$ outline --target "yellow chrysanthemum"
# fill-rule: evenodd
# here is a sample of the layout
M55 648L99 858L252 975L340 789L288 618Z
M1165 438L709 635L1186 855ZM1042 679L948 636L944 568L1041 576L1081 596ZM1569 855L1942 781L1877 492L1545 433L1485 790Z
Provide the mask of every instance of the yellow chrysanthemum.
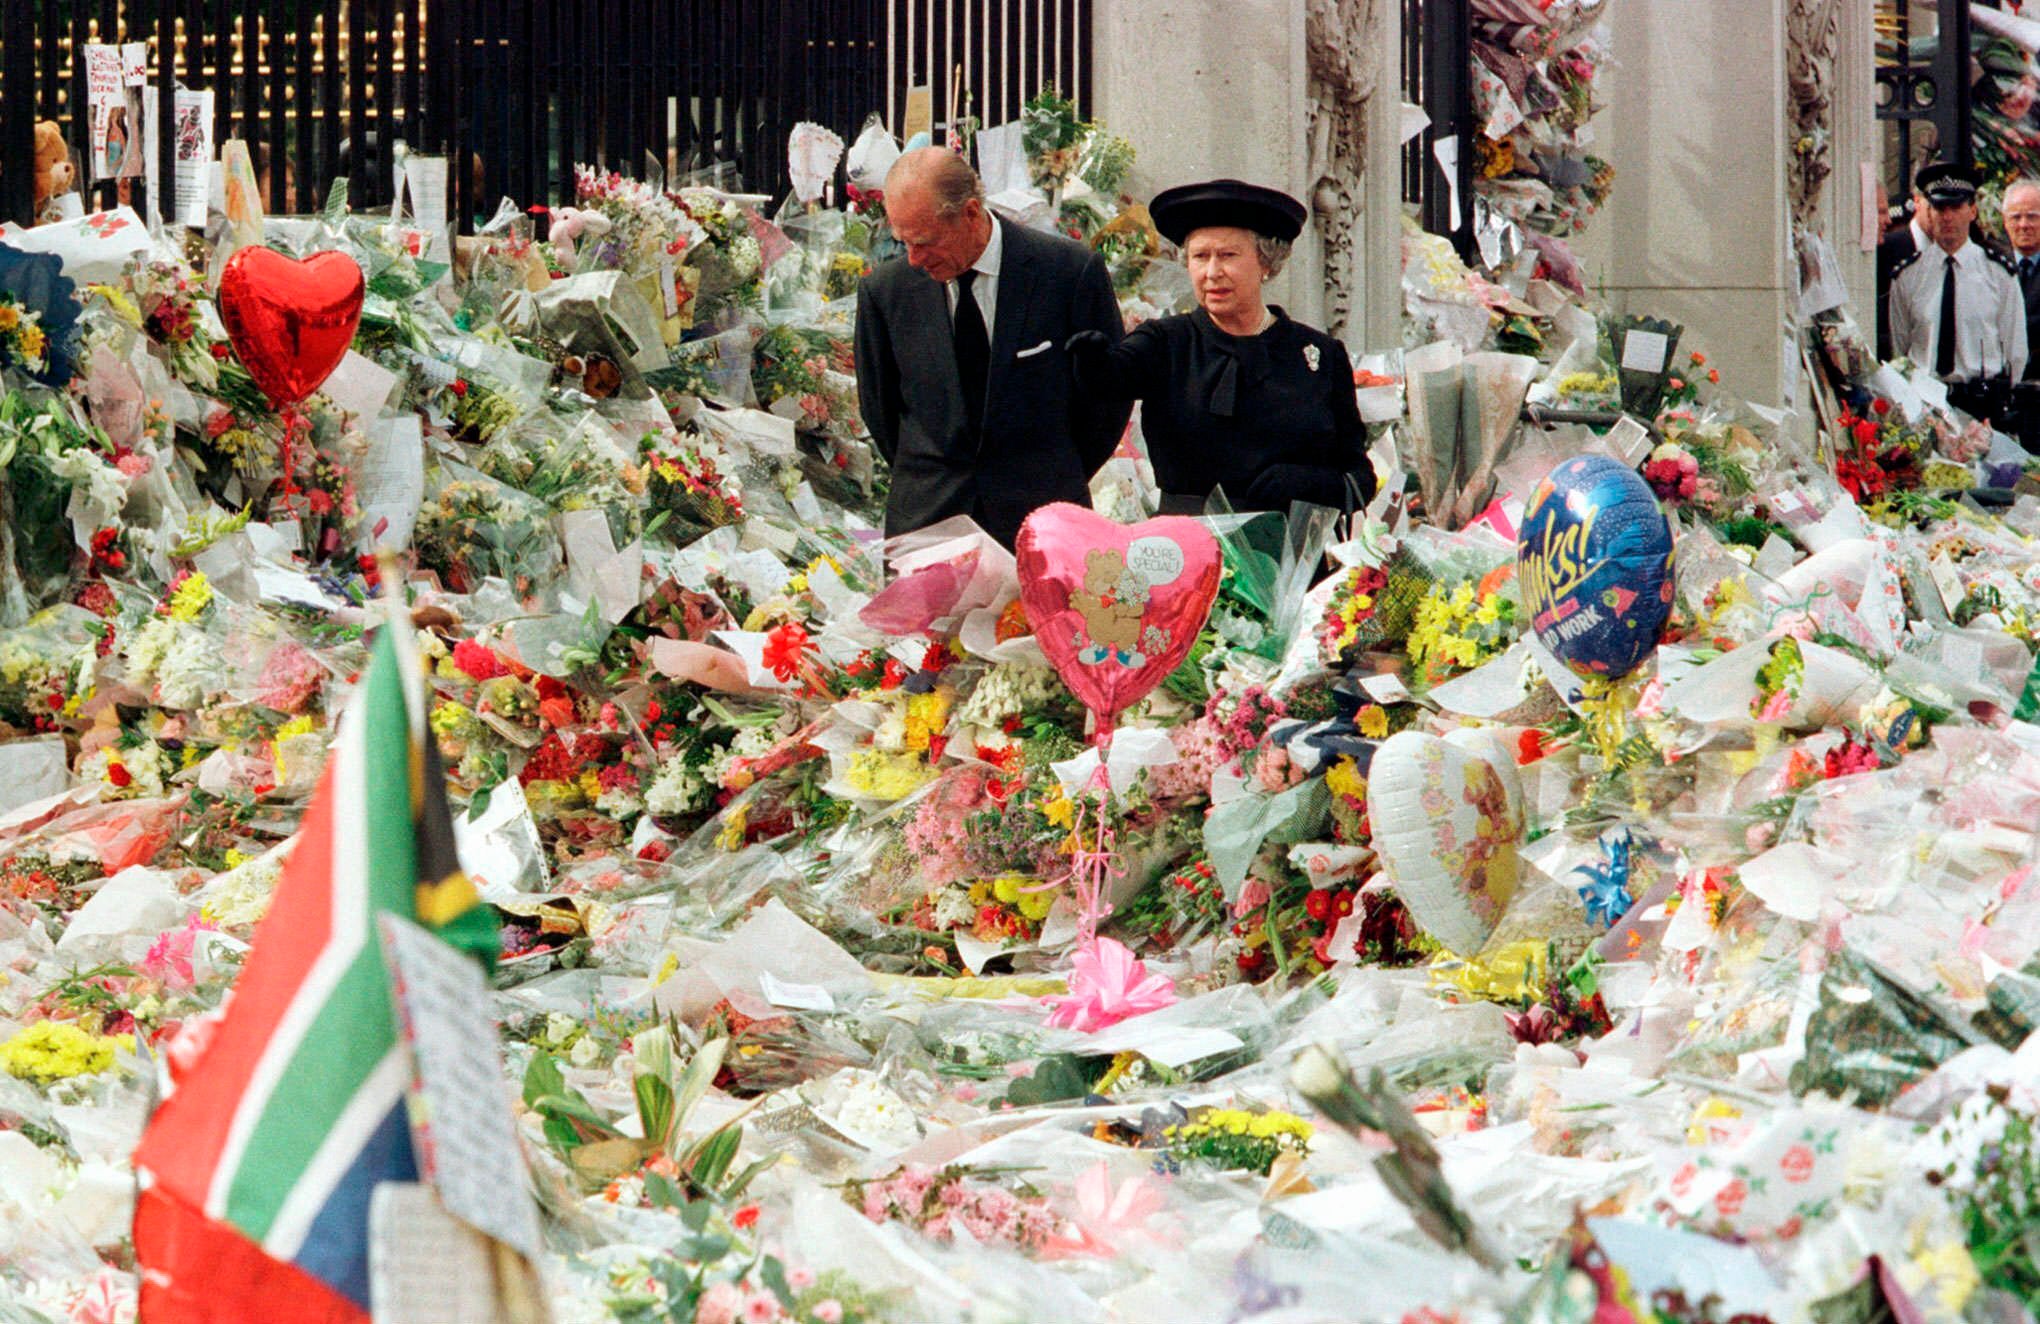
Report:
M169 615L171 619L183 622L193 622L212 601L213 593L209 581L203 572L194 571L174 591L169 602Z
M132 1050L135 1038L130 1034L108 1036L92 1034L69 1022L41 1021L24 1027L0 1046L0 1062L11 1075L40 1084L108 1071L115 1067L117 1050Z

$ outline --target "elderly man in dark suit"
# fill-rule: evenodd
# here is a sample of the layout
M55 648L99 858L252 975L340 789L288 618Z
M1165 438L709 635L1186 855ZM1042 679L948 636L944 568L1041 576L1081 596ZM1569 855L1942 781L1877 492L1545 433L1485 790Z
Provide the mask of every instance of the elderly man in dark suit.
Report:
M2024 177L2011 184L2003 194L2002 215L2022 294L2030 349L2040 345L2040 181ZM2040 356L2030 355L2022 381L2014 385L2014 401L2019 437L2028 453L2040 453Z
M963 513L1009 548L1029 511L1056 500L1088 504L1088 481L1110 456L1126 424L1130 403L1089 399L1075 392L1064 346L1076 331L1097 330L1116 343L1124 329L1103 261L1082 245L1013 224L988 212L978 177L959 156L938 147L905 153L886 178L885 195L889 224L907 252L880 265L860 286L856 330L856 363L863 418L892 470L885 529L893 536Z

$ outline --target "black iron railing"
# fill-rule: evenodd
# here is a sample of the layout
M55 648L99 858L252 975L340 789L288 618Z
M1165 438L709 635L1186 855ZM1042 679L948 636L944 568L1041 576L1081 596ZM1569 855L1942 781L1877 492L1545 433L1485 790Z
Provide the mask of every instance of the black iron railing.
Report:
M1423 108L1430 120L1425 130L1405 144L1403 158L1403 198L1416 208L1420 223L1429 231L1450 236L1464 257L1473 255L1472 190L1475 156L1471 74L1471 14L1468 0L1403 0L1402 75L1404 99ZM1456 146L1455 176L1449 179L1437 157L1437 144L1450 139ZM1459 212L1455 226L1451 203L1456 190Z
M1896 170L1894 201L1910 194L1915 169L1930 158L1972 164L1970 52L1971 32L1970 0L1897 0L1878 5L1878 58L1876 72L1876 119L1893 126ZM1931 33L1933 42L1919 40Z
M506 196L534 204L568 197L577 162L645 175L648 161L673 180L703 173L727 185L775 195L786 188L785 138L795 122L814 119L851 140L872 111L902 129L910 88L927 87L935 125L968 112L989 126L1011 120L1038 87L1053 80L1085 108L1090 97L1091 0L546 0L0 0L0 217L27 219L34 122L54 119L81 161L89 140L84 44L145 42L159 123L169 123L174 85L215 92L217 136L248 139L271 210L311 210L331 178L346 174L357 208L390 201L395 143L452 158L453 214L467 221ZM162 134L160 179L171 179L172 135ZM93 205L111 201L114 184L87 184ZM136 180L129 200L144 205L147 190Z

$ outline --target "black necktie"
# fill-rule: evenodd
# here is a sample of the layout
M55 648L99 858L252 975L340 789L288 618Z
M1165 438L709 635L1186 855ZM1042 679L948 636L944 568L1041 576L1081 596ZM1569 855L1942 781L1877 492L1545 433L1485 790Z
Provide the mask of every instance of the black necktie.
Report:
M982 312L971 290L978 271L971 269L963 272L957 279L958 292L953 329L955 349L969 432L974 437L979 433L984 415L986 387L990 356L989 340Z
M2028 256L2019 258L2019 275L2022 282L2031 278L2036 260L2034 257Z
M1954 377L1956 366L1956 264L1952 254L1947 257L1942 286L1935 366L1935 375L1944 380Z

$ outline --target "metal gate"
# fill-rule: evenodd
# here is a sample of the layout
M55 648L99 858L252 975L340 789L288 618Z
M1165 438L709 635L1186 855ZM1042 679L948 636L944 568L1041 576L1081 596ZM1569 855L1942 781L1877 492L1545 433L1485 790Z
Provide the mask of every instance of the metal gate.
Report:
M570 197L577 162L645 175L648 162L671 179L697 176L771 195L786 189L785 141L794 123L814 119L850 139L874 110L902 128L912 88L925 88L935 125L968 112L987 125L1011 120L1039 87L1053 80L1082 107L1090 97L1091 0L589 0L0 0L0 217L27 219L34 121L53 118L76 152L88 141L83 46L88 42L144 42L161 124L169 122L174 85L215 91L218 135L248 137L271 210L307 210L330 179L346 173L357 208L388 204L395 142L452 157L453 214L466 224L505 195L530 204ZM171 179L171 134L161 134L160 178ZM93 186L93 202L110 200L112 185Z
M1403 148L1403 199L1416 207L1424 229L1451 237L1462 256L1472 256L1473 144L1471 18L1469 0L1403 0L1402 82L1404 99L1423 108L1429 119L1427 127ZM1456 179L1448 179L1437 157L1437 144L1448 139L1456 142ZM1461 201L1459 225L1453 226L1451 199L1455 188Z
M1911 193L1914 170L1930 148L1938 158L1972 164L1970 55L1971 23L1969 0L1879 0L1875 20L1877 28L1876 119L1892 126L1896 141L1896 201ZM1930 33L1919 19L1923 9L1935 20ZM1930 34L1935 38L1930 44L1918 40Z

